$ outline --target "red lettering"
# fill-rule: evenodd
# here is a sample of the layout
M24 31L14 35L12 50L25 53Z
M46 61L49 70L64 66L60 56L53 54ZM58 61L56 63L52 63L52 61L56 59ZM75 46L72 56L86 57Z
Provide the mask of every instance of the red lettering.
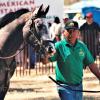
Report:
M10 2L6 2L6 6L9 7L10 6Z
M15 11L24 7L30 9L30 11L34 11L35 7L34 2L34 0L24 0L10 1L11 0L7 1L9 0L6 1L2 2L4 1L0 2L0 9L1 7L0 12L0 16L5 15L7 13Z
M15 6L20 6L18 5L22 6L27 5L34 4L34 0L26 1L28 0L24 1L23 0L21 1L14 1L16 2L12 1L11 2L9 1L2 3L0 3L0 7L9 7L12 6L10 7Z
M16 3L15 5L16 2L11 2L11 6L16 6Z
M29 2L29 4L34 4L34 0L31 1L31 0Z
M4 3L0 3L0 7L3 7L7 5Z
M0 12L2 15L8 13L8 9L1 9Z
M9 12L13 12L14 10L13 9L9 9Z
M8 13L7 10L8 12L8 9L4 9L5 13Z
M16 2L16 6L20 5L19 4L17 0Z
M1 15L2 14L4 13L2 8L0 11Z
M26 1L25 0L24 5L28 5L28 2Z
M19 3L21 7L23 4L23 2L21 1Z

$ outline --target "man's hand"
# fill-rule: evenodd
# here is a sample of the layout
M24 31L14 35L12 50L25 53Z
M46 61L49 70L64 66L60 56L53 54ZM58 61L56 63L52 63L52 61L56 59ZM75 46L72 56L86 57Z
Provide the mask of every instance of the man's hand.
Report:
M50 55L51 54L46 54L45 56L40 59L42 59L42 63L45 64L49 63L48 57L49 59Z
M52 53L47 53L42 59L42 63L45 64L49 63L49 61L50 63L49 58L55 54L56 52L56 50L53 50Z

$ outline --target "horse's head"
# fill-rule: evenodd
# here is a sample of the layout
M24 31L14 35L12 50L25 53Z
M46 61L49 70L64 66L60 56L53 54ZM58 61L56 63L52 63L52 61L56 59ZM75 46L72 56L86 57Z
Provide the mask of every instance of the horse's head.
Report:
M25 9L21 9L15 12L10 13L6 15L2 18L1 17L0 24L0 50L1 50L3 55L6 56L13 55L18 49L23 42L23 40L27 40L35 49L36 50L41 52L44 53L46 47L47 48L49 46L49 42L48 41L50 40L49 36L48 29L45 19L47 13L49 9L49 5L48 7L44 9L42 4L39 9L38 9L36 13L34 12L36 11L30 12L29 10Z
M39 9L35 15L36 16L32 16L32 18L28 21L23 29L24 30L24 34L26 34L28 31L30 34L27 39L30 44L34 47L34 49L42 54L45 54L45 50L48 50L49 47L51 47L52 41L50 39L49 35L48 26L46 18L46 14L48 13L49 7L49 5L47 8L43 9L43 5L41 5Z

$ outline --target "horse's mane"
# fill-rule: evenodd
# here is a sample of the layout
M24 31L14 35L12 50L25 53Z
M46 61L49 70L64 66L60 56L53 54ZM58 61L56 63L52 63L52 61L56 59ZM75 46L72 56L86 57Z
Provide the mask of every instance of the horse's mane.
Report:
M29 10L24 8L23 8L21 9L20 9L15 12L14 13L15 18L17 18L21 16L23 14L29 12Z
M29 10L24 8L20 9L14 12L11 12L5 15L1 18L0 19L0 28L1 28L8 24L14 20L19 17L23 14L29 12Z

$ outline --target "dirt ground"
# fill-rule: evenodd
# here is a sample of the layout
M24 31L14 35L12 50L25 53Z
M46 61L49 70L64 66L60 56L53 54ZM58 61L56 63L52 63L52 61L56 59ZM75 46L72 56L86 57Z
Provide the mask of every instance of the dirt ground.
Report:
M5 100L59 100L59 99L56 88L56 84L51 81L48 77L49 75L37 75L25 76L20 76L22 77L14 75L11 80L10 88L6 96ZM87 70L86 69L84 76L83 82L84 88L84 90L91 90L100 91L100 83L97 79L93 74L89 74L91 73ZM84 100L100 100L100 93L84 93ZM54 78L55 78L55 75L53 74L50 75L51 76ZM34 71L33 72L34 74Z

